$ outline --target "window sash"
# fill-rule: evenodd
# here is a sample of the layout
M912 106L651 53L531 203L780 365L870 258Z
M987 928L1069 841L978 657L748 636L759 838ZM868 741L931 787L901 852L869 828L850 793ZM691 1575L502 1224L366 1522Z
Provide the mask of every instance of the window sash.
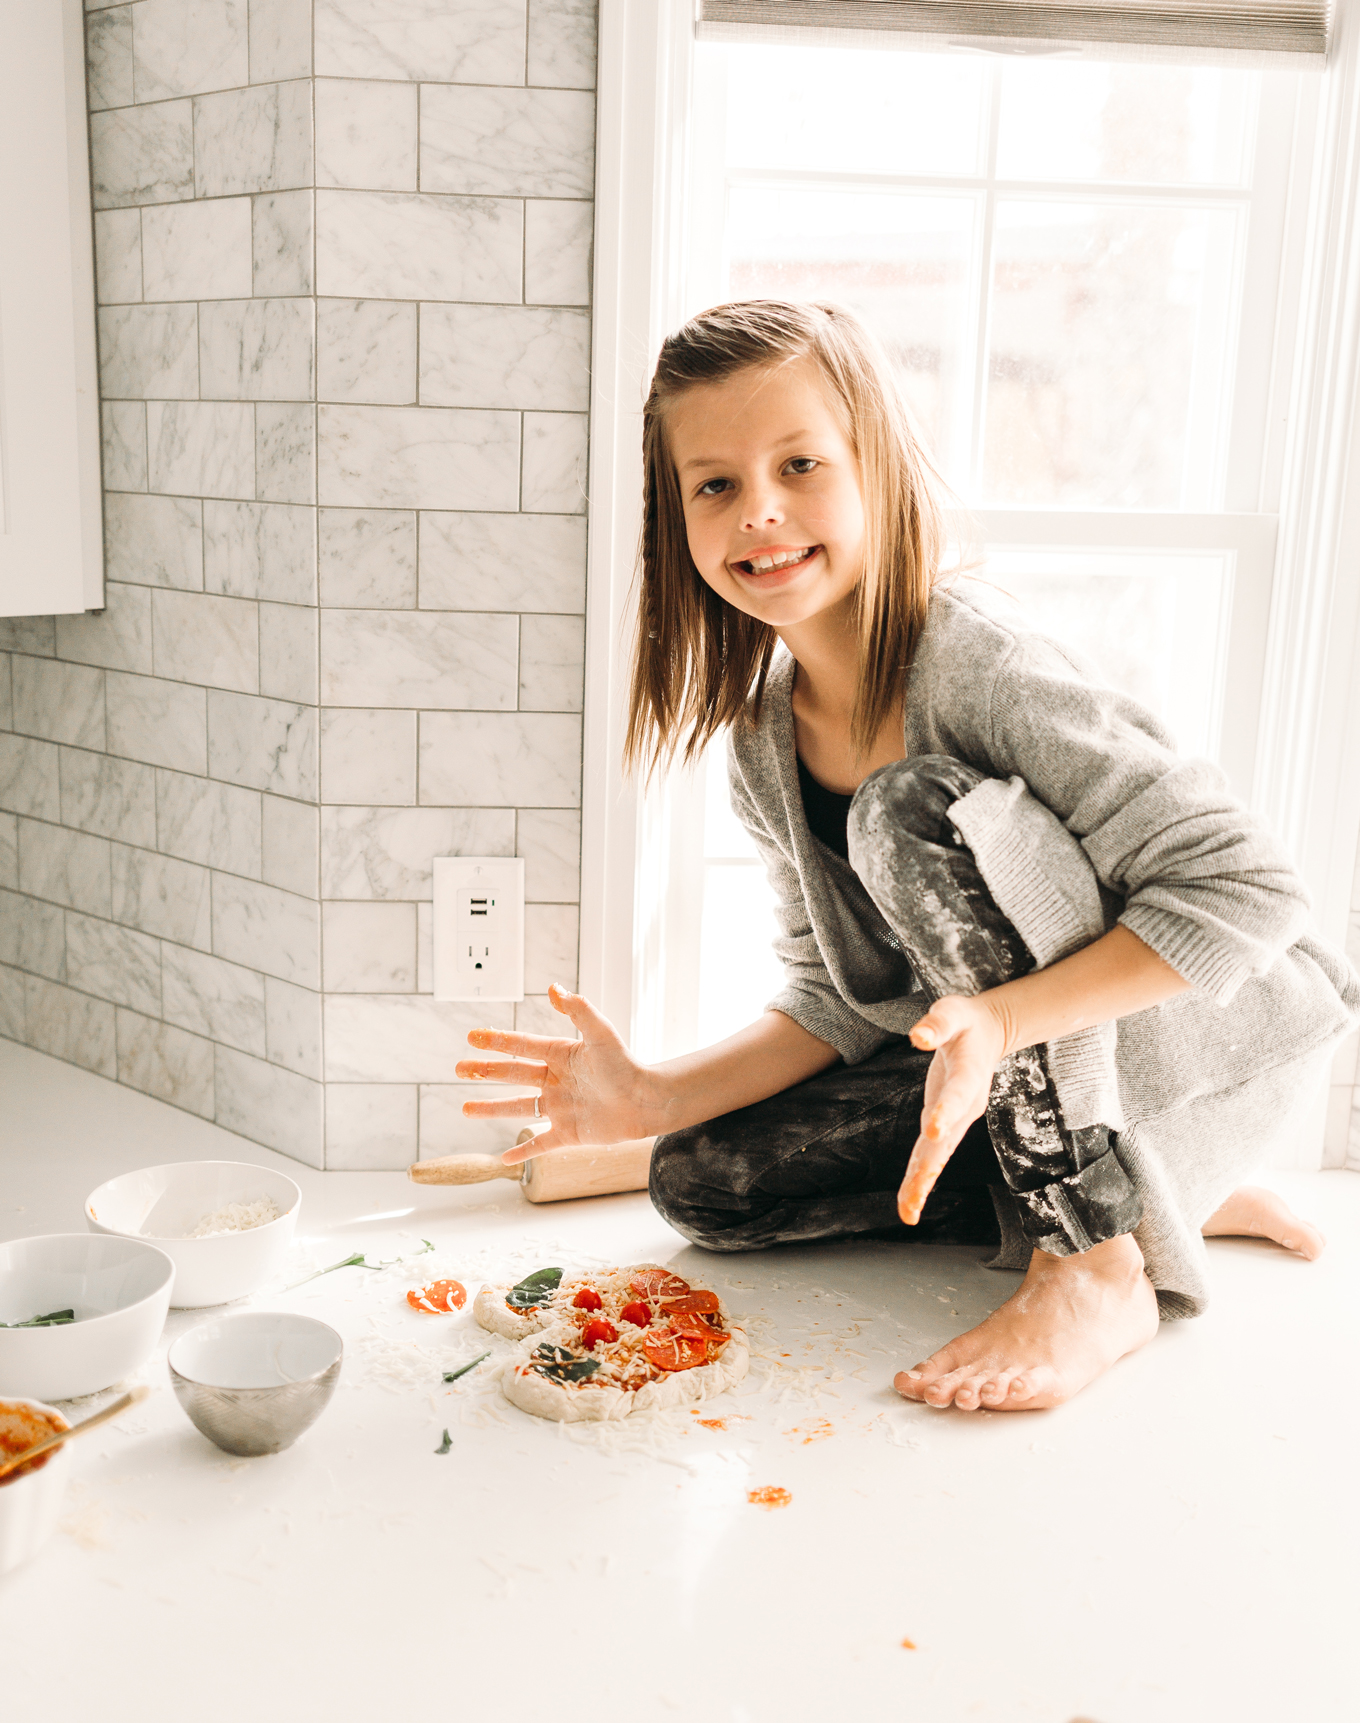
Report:
M726 25L761 30L878 31L907 35L942 36L986 46L1000 41L1078 47L1095 43L1139 47L1322 58L1327 53L1330 15L1328 0L1111 0L1080 3L1058 0L1036 5L1022 0L699 0L698 20L701 36Z

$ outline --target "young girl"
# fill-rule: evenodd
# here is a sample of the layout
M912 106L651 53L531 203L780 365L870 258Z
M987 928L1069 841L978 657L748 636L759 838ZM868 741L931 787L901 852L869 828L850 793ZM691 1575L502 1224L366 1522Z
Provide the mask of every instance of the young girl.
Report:
M579 1040L476 1030L468 1041L510 1059L462 1061L459 1076L538 1085L539 1099L466 1104L470 1116L548 1117L552 1127L506 1162L567 1145L654 1136L650 1196L664 1217L693 1243L719 1251L852 1235L995 1243L995 1265L1025 1271L1019 1290L986 1321L894 1380L903 1395L937 1406L1027 1410L1058 1404L1155 1333L1159 1318L1197 1315L1207 1302L1203 1233L1256 1233L1313 1258L1323 1239L1267 1192L1236 1187L1309 1099L1330 1047L1357 1017L1360 984L1344 958L1309 934L1303 890L1278 844L1235 803L1213 765L1179 758L1159 721L1100 679L987 584L939 575L943 533L934 482L879 349L852 316L831 305L752 301L705 311L664 342L645 412L646 502L628 763L697 750L725 728L733 805L761 851L777 894L786 986L757 1022L714 1048L644 1068L584 998L553 990Z

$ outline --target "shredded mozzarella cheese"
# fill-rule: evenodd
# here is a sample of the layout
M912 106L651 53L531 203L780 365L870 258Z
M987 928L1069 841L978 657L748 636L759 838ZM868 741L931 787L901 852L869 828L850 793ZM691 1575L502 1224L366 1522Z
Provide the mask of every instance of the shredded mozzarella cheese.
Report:
M265 1197L246 1203L229 1203L201 1219L193 1230L182 1236L195 1239L248 1230L270 1223L280 1217L280 1210L271 1198Z

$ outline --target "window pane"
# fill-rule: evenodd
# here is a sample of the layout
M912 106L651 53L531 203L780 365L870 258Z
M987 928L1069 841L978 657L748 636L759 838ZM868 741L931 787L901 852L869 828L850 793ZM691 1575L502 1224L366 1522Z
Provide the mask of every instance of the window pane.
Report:
M878 334L901 369L904 390L925 436L949 476L966 474L970 419L972 334L969 319L969 280L977 207L972 199L830 191L737 189L731 195L728 216L728 293L733 297L831 298L860 312Z
M701 768L704 776L703 853L706 858L745 858L758 860L758 851L750 835L732 811L728 783L725 737L720 737L706 748Z
M1004 179L1072 180L1233 186L1246 184L1258 76L1219 68L1032 62L1007 65L1003 71L997 173Z
M864 174L969 174L979 171L988 66L970 58L890 52L755 45L728 49L728 161L736 167Z
M1229 396L1239 216L1235 206L1203 208L1136 203L1039 203L1014 199L997 203L983 472L983 495L993 504L1177 509L1214 507L1221 487L1218 458Z
M697 1046L708 1046L759 1018L767 1002L783 987L783 968L770 947L776 932L773 895L761 865L706 865L701 938Z
M992 551L987 558L987 576L1019 601L1040 628L1087 659L1113 685L1148 707L1170 729L1182 754L1216 757L1232 582L1230 554Z

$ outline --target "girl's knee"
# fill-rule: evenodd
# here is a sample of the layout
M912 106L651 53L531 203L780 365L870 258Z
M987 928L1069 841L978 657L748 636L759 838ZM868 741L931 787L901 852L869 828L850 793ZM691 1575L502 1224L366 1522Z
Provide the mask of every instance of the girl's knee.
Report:
M702 1128L696 1127L656 1137L650 1163L649 1196L653 1206L666 1222L691 1243L712 1251L737 1250L745 1247L731 1234L744 1217L713 1206L713 1189L704 1169L705 1156Z
M981 774L963 762L945 755L924 755L882 766L863 781L855 795L849 816L852 848L855 840L876 842L885 830L931 843L954 842L952 834L946 830L948 809L984 780Z

